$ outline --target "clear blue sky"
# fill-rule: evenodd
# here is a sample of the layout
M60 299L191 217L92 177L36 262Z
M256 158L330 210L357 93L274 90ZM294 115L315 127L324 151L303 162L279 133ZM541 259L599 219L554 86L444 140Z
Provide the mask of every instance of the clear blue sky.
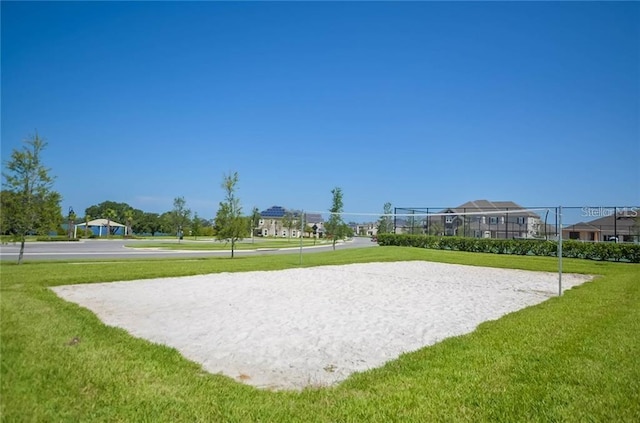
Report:
M224 173L239 172L238 195L247 214L254 205L262 210L274 205L307 210L329 210L332 187L342 187L346 212L381 212L385 201L395 206L456 206L472 199L511 200L525 206L639 205L640 195L640 3L580 2L135 2L2 2L2 160L36 131L49 142L43 158L56 177L55 189L63 195L63 212L71 205L81 216L87 207L108 200L159 213L170 210L175 197L184 196L189 207L203 218L213 218L224 193L220 186Z

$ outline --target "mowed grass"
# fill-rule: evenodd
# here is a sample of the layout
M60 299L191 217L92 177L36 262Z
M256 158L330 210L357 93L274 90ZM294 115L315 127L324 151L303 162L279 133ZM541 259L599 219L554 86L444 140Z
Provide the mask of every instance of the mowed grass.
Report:
M601 275L596 279L540 304L481 325L475 332L406 354L380 368L354 375L341 384L330 388L310 388L300 392L267 392L244 385L223 376L208 374L173 349L132 337L123 330L103 325L90 311L59 299L48 287L58 285L235 271L284 269L298 266L298 254L255 257L77 263L27 262L20 266L9 263L1 264L1 420L8 422L34 421L177 422L382 422L479 421L640 422L640 265L564 260L565 271ZM557 260L541 257L518 257L387 247L304 255L304 266L378 261L421 260L532 270L556 271Z

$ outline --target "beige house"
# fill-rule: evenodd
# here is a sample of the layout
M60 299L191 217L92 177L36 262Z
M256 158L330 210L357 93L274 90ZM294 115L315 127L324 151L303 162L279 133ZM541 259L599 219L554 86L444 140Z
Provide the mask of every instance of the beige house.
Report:
M461 236L479 238L537 238L541 236L540 230L542 224L540 216L511 201L498 201L477 200L467 202L457 207L438 211L439 216L409 216L399 220L401 227L396 221L396 233L425 233L440 236Z
M587 222L582 222L564 227L562 230L563 239L572 239L576 240L597 242L602 241L635 242L640 242L640 211L634 209L630 209L619 213L601 217L597 219Z
M280 206L273 206L260 212L260 218L256 232L261 236L266 237L299 238L300 236L307 237L321 237L324 232L324 220L320 214L306 213L304 215L305 226L301 232L300 217L301 212L296 210L288 210Z
M353 223L349 224L355 235L360 236L376 236L378 232L378 222L368 222L366 223Z

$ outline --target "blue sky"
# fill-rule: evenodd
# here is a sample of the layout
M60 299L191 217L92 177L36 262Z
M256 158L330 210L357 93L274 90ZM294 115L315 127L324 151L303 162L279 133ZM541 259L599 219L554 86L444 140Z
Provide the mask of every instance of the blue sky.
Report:
M640 205L640 4L636 2L139 2L2 2L2 160L36 131L49 142L43 158L56 177L55 189L63 195L62 210L72 206L81 215L86 207L108 200L159 213L170 210L174 197L183 196L188 206L202 217L213 218L223 197L222 176L236 170L239 175L238 195L245 211L274 205L307 210L329 210L333 187L343 188L345 212L381 212L385 201L395 206L456 206L472 199L511 200L525 206Z

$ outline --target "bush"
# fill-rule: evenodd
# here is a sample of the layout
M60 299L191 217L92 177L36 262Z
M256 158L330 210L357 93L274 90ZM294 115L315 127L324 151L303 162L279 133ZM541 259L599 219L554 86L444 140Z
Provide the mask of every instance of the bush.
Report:
M530 239L499 239L452 237L444 237L425 235L393 234L378 234L377 239L379 245L388 246L407 246L420 248L501 254L547 256L557 256L557 242L553 241ZM611 260L635 263L640 263L640 245L634 244L623 244L602 242L598 243L588 243L572 240L565 240L563 244L563 257L607 261Z
M78 238L73 238L69 239L68 236L64 235L60 235L56 236L37 236L36 241L50 242L71 241L78 241Z

